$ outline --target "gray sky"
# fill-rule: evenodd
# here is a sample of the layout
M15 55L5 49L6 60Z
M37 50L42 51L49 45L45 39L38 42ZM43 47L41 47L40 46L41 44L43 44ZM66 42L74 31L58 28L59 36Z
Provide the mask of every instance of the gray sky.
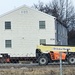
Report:
M37 4L39 0L5 0L0 0L0 15L7 12L12 10L20 6L24 5L24 4L28 6L32 6L34 3ZM45 3L47 3L51 1L52 0L40 0L41 1ZM75 4L74 0L70 0L73 1L74 5Z

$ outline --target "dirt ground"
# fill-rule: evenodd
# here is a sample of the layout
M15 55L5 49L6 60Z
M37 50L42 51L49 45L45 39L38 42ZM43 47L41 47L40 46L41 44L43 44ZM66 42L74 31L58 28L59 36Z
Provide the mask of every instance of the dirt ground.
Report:
M57 67L58 68L54 67L56 68L49 67L45 67L31 68L26 67L18 68L14 68L12 67L8 69L0 69L0 75L60 75L60 69ZM75 75L75 68L74 67L72 68L68 67L64 67L63 70L63 75Z

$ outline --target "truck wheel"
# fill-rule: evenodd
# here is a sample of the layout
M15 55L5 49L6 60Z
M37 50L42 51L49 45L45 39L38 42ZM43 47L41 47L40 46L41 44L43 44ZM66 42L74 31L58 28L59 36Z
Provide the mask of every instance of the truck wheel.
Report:
M68 59L68 63L71 64L75 64L75 56L70 56Z
M48 58L45 56L41 56L38 61L39 63L39 65L47 65L48 63Z

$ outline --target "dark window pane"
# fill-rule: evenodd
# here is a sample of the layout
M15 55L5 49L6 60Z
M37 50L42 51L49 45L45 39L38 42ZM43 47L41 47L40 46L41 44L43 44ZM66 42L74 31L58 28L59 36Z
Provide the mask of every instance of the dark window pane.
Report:
M46 39L40 39L40 44L46 44Z
M5 40L5 47L7 48L11 48L11 40Z
M5 22L5 29L11 29L11 22Z
M39 29L45 29L45 21L39 21Z

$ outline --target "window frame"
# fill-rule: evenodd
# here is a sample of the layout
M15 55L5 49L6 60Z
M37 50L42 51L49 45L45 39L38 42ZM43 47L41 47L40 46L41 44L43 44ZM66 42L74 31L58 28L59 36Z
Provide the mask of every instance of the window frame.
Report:
M44 21L39 21L39 29L46 29L46 22Z
M12 40L5 40L5 48L12 48Z
M11 21L5 21L5 30L11 30ZM7 25L7 23L8 23L8 24Z
M40 39L40 45L43 44L41 45L46 44L46 39ZM42 41L43 41L43 42L42 43Z

